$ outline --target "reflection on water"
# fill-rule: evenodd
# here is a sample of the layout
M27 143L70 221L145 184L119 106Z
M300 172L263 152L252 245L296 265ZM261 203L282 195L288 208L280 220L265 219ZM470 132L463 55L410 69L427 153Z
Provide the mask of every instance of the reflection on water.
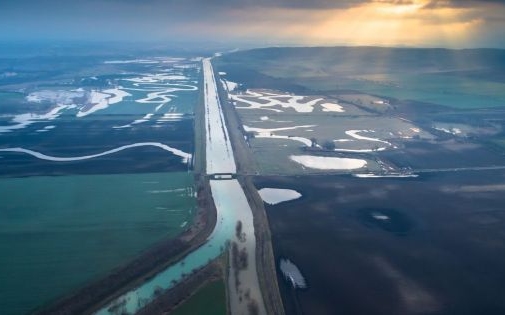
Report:
M404 213L400 210L387 208L363 208L358 211L358 215L361 222L368 226L373 227L377 227L389 232L399 235L404 235L412 229L413 223L409 217Z

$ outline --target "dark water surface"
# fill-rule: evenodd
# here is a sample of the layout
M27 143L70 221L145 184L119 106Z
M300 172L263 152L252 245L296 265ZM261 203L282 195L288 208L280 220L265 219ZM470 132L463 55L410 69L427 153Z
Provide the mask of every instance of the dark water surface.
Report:
M505 172L487 171L422 175L416 179L362 179L345 176L319 176L299 178L291 177L269 177L256 178L257 188L274 187L295 189L304 195L301 199L267 207L276 260L286 256L300 268L308 283L308 289L294 292L280 274L278 278L287 314L505 314L505 308L505 207Z

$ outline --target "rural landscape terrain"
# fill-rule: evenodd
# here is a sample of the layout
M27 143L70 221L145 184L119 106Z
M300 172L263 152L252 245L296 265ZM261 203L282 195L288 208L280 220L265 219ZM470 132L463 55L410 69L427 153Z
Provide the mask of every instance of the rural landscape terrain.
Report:
M238 129L244 135L246 151L253 156L246 171L265 201L277 270L278 282L286 314L500 314L505 310L502 266L504 262L503 210L505 182L504 129L504 52L496 50L397 49L364 47L338 47L334 48L267 48L226 54L215 61L240 122Z
M93 49L85 45L81 48L33 53L33 46L3 51L0 59L0 249L6 254L0 257L0 313L8 315L42 314L505 314L505 50L362 47L280 47L238 50L135 49L111 44L105 49Z

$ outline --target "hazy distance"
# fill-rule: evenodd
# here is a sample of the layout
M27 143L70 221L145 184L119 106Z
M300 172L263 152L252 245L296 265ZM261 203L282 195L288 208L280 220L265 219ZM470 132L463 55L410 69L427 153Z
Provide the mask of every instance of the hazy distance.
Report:
M307 1L299 0L218 0L214 1L200 0L172 1L156 0L137 1L133 0L101 0L79 1L48 0L44 1L28 0L4 0L0 5L0 40L92 40L169 41L208 42L260 46L283 45L363 45L471 48L478 47L505 48L505 2L496 0L345 0L340 1L322 0Z

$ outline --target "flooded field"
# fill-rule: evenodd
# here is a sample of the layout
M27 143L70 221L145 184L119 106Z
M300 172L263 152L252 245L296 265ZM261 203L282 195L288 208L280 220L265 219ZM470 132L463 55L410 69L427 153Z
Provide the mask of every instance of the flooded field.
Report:
M0 259L0 304L3 314L24 314L36 307L58 298L87 283L107 274L112 269L123 264L162 239L174 237L192 224L196 205L195 201L192 175L186 172L169 173L61 176L57 177L0 178L2 204L0 212L0 250L5 253Z
M385 168L380 158L384 152L396 152L408 142L414 139L418 141L432 141L438 138L429 131L419 127L414 122L397 117L373 114L350 103L323 96L306 96L262 90L258 92L249 90L244 92L233 90L227 92L240 117L244 136L256 159L259 174L305 174L330 172L334 173L363 172L386 172L391 170ZM228 81L224 80L226 86L230 85Z
M502 314L505 310L505 292L502 285L505 275L502 267L505 263L505 213L504 208L505 172L483 171L423 174L416 178L355 178L348 176L306 176L302 179L295 177L256 177L255 184L259 189L264 187L297 190L303 198L272 205L266 204L278 269L281 259L288 259L299 268L306 281L307 288L294 290L279 270L278 277L287 314L473 314L481 312L488 314Z
M198 98L199 65L197 60L167 57L144 60L108 60L96 61L96 75L58 82L38 83L27 82L22 84L0 86L0 88L13 92L0 94L2 109L0 120L1 157L0 162L1 175L16 176L53 175L92 173L116 173L149 172L165 170L176 171L187 170L193 148L193 110ZM31 154L27 151L36 151L39 155ZM92 155L93 159L81 158Z
M431 49L423 50L361 47L311 48L268 48L225 54L216 60L224 90L242 125L239 129L256 164L250 173L266 206L272 237L278 277L287 314L472 314L476 313L499 314L505 311L505 292L500 284L505 275L500 267L505 261L503 196L505 153L502 145L505 130L503 80L499 70L504 51L471 50L457 51Z
M0 64L8 63L15 69L23 69L18 76L0 81L0 219L0 249L10 255L0 257L0 308L5 315L24 314L64 296L122 266L155 244L175 237L190 227L195 216L196 196L193 176L191 172L194 147L193 112L198 99L201 66L200 59L188 57L159 57L125 58L109 55L74 57L34 57L25 61L2 59Z
M243 133L257 162L256 172L263 175L331 173L385 173L406 171L410 169L490 166L503 165L505 151L502 145L505 127L504 112L505 96L499 66L503 55L502 51L448 51L432 49L422 50L379 48L334 47L330 48L273 48L253 50L224 55L217 60L217 65L225 74L221 76L224 86L228 90L229 100L235 107L243 125ZM346 163L315 162L317 159L332 160L328 158L347 158L361 161L361 167L350 168ZM429 154L435 150L441 154Z

